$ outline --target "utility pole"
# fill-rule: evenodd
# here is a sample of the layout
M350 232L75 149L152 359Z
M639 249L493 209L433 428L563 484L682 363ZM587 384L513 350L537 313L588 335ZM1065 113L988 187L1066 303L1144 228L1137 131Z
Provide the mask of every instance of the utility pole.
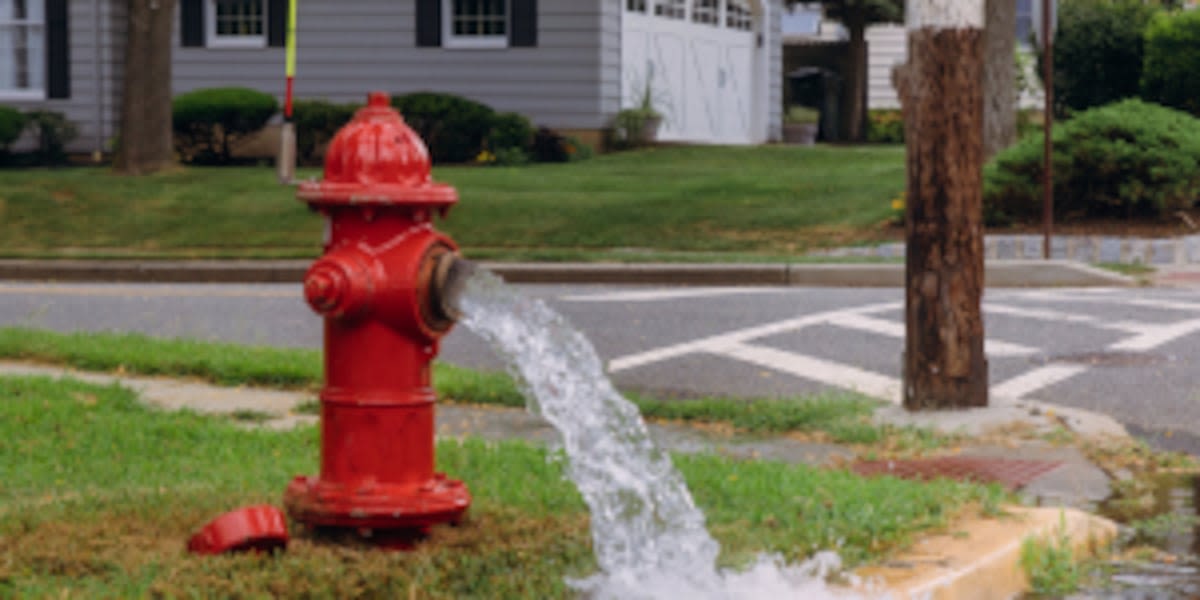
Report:
M909 410L931 410L987 406L988 384L981 305L984 280L983 257L982 201L984 0L908 0L909 61L900 77L907 135L906 256L906 337L903 364L903 404Z

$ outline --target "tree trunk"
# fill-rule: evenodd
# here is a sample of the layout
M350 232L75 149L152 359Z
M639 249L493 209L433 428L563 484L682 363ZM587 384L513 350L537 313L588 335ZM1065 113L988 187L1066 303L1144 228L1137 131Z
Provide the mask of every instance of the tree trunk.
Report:
M845 93L842 109L845 119L844 140L852 142L864 142L867 117L866 99L867 93L867 45L865 39L866 20L860 10L847 15L846 24L849 34L849 66L844 83Z
M175 0L128 0L125 63L122 92L120 137L113 169L122 174L139 175L152 173L174 163L172 141L171 66L172 33L174 22Z
M983 34L979 28L925 28L910 32L910 56L908 64L893 73L900 84L907 134L907 179L906 333L904 361L904 406L910 410L946 409L987 405L988 384L981 305L983 286L983 259L981 177L983 100L981 91Z
M986 20L984 35L983 97L984 101L983 158L985 162L1016 141L1017 135L1015 76L1015 42L1016 20L1015 2L1011 0L985 0Z

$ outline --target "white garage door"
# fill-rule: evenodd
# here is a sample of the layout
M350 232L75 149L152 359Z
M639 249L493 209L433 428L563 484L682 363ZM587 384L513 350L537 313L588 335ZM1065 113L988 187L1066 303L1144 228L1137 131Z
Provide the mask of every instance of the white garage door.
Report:
M758 83L758 18L747 0L622 0L624 4L622 50L622 108L637 107L648 84L656 108L664 115L659 140L730 144L762 143L765 137L755 113L760 92Z

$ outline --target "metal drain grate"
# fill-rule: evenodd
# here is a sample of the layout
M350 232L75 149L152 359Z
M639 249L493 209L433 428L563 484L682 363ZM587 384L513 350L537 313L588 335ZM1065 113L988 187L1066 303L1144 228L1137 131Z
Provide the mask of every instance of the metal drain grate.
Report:
M1168 355L1140 352L1121 352L1095 352L1039 356L1032 359L1035 364L1043 365L1054 362L1080 364L1099 367L1140 367L1153 366L1173 361L1173 357Z
M1012 490L1019 489L1038 477L1060 466L1062 461L1022 460L959 456L955 457L939 457L924 459L861 461L851 466L852 471L863 476L889 475L901 478L926 480L940 478L976 481L986 483L998 483Z

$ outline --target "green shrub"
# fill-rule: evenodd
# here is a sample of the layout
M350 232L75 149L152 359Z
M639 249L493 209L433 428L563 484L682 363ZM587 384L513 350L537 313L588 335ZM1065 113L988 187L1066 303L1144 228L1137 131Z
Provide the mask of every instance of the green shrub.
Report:
M1159 9L1140 0L1062 0L1059 10L1059 26L1054 39L1054 108L1056 115L1065 116L1071 112L1108 104L1123 99L1138 96L1143 63L1144 30ZM1038 77L1043 74L1041 50L1038 46Z
M594 155L594 150L591 146L572 136L566 136L566 150L568 154L570 162L576 162L591 159Z
M1200 70L1200 13L1193 10L1159 14L1147 28L1145 34L1145 60L1141 83L1141 92L1144 99L1175 108L1200 116L1200 79L1196 78Z
M276 100L272 95L247 88L229 87L196 90L176 97L173 103L173 125L177 150L186 162L228 164L231 159L231 146L235 141L261 129L278 108Z
M44 110L34 110L26 113L28 124L34 134L37 141L37 149L34 154L34 160L39 164L46 164L51 165L64 163L66 159L65 145L79 135L75 124L70 121L60 112Z
M26 126L27 120L26 115L16 109L5 106L0 106L0 152L7 152L9 146L16 141Z
M517 149L523 152L529 148L533 140L534 134L534 129L528 118L517 113L508 112L495 115L489 135L487 144L490 150L498 155L502 150Z
M484 148L485 141L492 130L496 114L494 110L483 104L452 94L429 92L420 92L404 95L395 95L392 100L392 105L401 112L405 120L424 140L435 163L462 163L474 160Z
M340 128L350 121L359 106L354 104L338 104L322 100L299 100L293 104L293 121L295 126L297 155L302 163L310 164L314 163L317 148L331 140Z
M1059 218L1099 217L1103 218L1160 217L1191 206L1200 192L1200 120L1182 112L1133 99L1085 111L1054 128L1054 209ZM984 169L984 213L993 221L1033 219L1041 215L1043 142L1040 134L1025 136L1015 145L1001 152Z
M903 117L900 110L881 109L869 111L868 118L867 141L874 143L900 144L905 142Z

